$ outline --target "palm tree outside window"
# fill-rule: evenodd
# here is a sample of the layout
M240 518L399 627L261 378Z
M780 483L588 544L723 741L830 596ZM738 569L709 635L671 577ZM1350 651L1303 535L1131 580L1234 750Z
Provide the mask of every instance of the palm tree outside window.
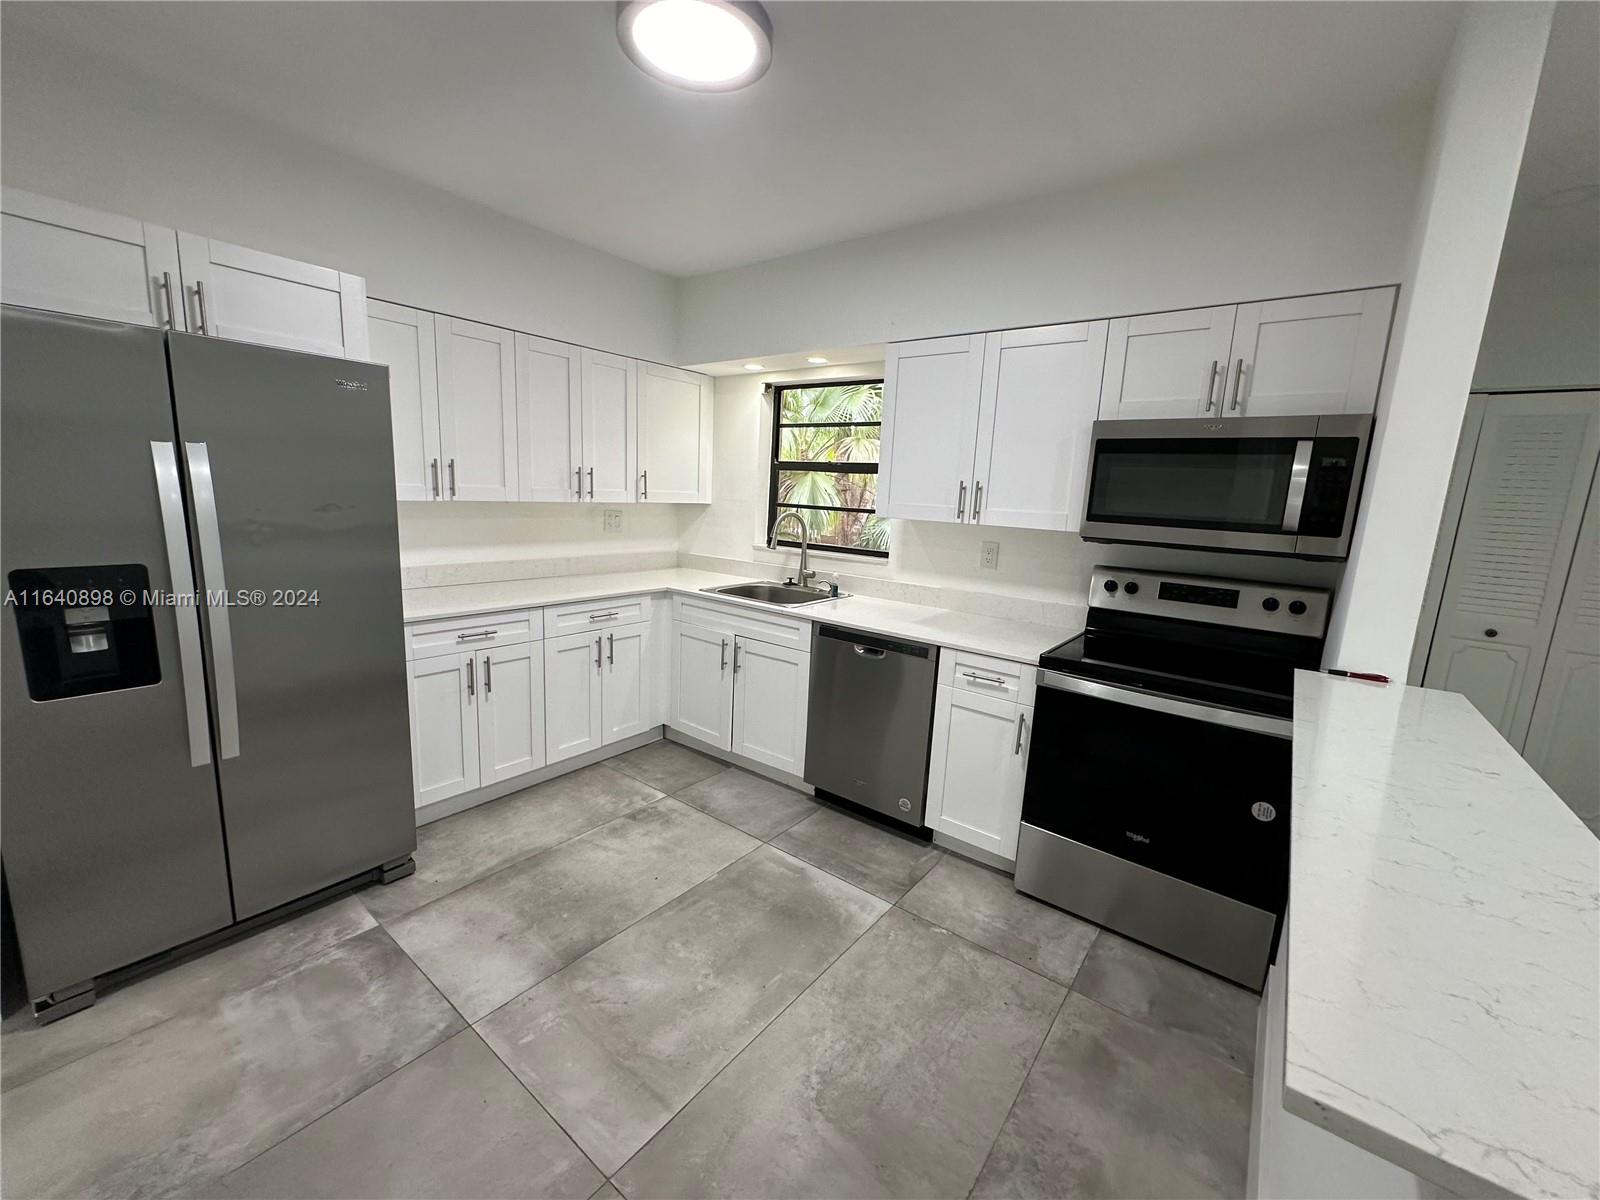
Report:
M813 385L779 385L774 388L774 435L767 529L785 511L797 511L806 523L811 543L834 551L886 559L889 551L888 522L876 514L883 394L883 380L855 380ZM791 532L779 545L798 546Z

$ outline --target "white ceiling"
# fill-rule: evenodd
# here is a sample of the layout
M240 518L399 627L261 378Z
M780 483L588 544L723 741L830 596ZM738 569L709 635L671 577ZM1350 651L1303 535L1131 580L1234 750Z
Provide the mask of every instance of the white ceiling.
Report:
M775 63L752 89L729 95L690 94L654 82L630 64L617 45L612 3L6 3L5 18L48 32L223 105L567 236L674 275L703 273L1084 183L1128 170L1309 127L1335 125L1433 92L1458 15L1457 5L1436 3L829 3L771 2Z

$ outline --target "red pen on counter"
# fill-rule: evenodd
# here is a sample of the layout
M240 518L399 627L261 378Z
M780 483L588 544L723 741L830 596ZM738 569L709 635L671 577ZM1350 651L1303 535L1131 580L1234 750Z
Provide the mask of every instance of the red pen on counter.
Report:
M1388 676L1376 673L1360 672L1329 668L1324 672L1332 676L1361 680L1382 684L1388 684L1392 681Z

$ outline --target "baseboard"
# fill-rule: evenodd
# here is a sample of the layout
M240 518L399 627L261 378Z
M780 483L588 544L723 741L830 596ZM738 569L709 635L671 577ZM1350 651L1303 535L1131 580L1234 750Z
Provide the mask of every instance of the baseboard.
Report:
M1008 874L1015 874L1015 861L983 848L975 846L960 839L936 830L932 838L934 844L986 866L994 868Z
M641 733L597 750L574 756L528 773L417 808L416 820L419 827L513 793L603 761L662 739L664 726L657 726Z
M665 727L664 734L666 739L682 745L755 774L768 778L809 795L814 793L814 789L800 777L777 769L693 737L670 727Z

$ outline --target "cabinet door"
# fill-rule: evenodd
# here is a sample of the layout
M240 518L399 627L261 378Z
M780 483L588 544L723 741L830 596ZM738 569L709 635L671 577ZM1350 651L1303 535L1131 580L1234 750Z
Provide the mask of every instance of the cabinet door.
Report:
M1015 859L1032 710L1011 701L941 686L937 695L930 761L928 820L934 829L1007 859Z
M366 360L369 356L365 282L361 277L180 231L178 245L190 329L208 335L330 356Z
M1308 296L1246 304L1238 306L1223 412L1227 415L1269 416L1374 411L1387 343L1395 292L1392 287Z
M656 680L651 669L652 653L651 627L647 623L624 627L605 633L605 665L604 669L602 743L609 745L642 732L660 722L656 709Z
M13 189L0 189L0 298L6 303L145 326L186 330L176 235L174 230Z
M1099 417L1109 419L1192 417L1219 412L1223 394L1222 382L1232 340L1236 307L1226 306L1112 319L1108 325L1106 359L1100 394Z
M810 654L737 636L734 647L734 694L732 751L798 777L804 772L808 710Z
M732 748L733 676L730 663L734 639L731 635L680 622L673 622L672 680L669 722L674 729L724 750Z
M642 361L638 368L638 455L641 501L673 503L710 503L711 495L713 384L710 377Z
M513 333L441 314L435 324L442 455L444 460L445 494L451 499L490 501L518 499L516 399Z
M602 745L603 635L583 632L547 640L543 643L545 664L546 759L552 764L581 753L597 749Z
M476 652L479 674L479 712L481 783L485 785L527 773L545 765L544 646L540 641L487 648Z
M411 662L409 685L415 805L420 806L474 789L480 785L479 731L476 668L473 654L453 654Z
M622 503L634 501L637 466L636 432L638 417L636 360L589 350L582 351L582 456L587 500L603 503Z
M518 447L517 472L523 501L576 501L584 498L581 464L581 350L577 347L520 333L515 336L515 362Z
M987 337L972 508L973 520L986 525L1017 528L1075 530L1081 522L1089 445L1097 412L1108 325L1107 321L990 333Z
M880 514L894 518L955 523L970 519L985 338L982 334L891 344L886 356L882 433L877 505Z
M369 344L372 361L388 366L397 498L401 500L428 500L442 497L439 437L439 415L433 314L372 299L368 303Z

